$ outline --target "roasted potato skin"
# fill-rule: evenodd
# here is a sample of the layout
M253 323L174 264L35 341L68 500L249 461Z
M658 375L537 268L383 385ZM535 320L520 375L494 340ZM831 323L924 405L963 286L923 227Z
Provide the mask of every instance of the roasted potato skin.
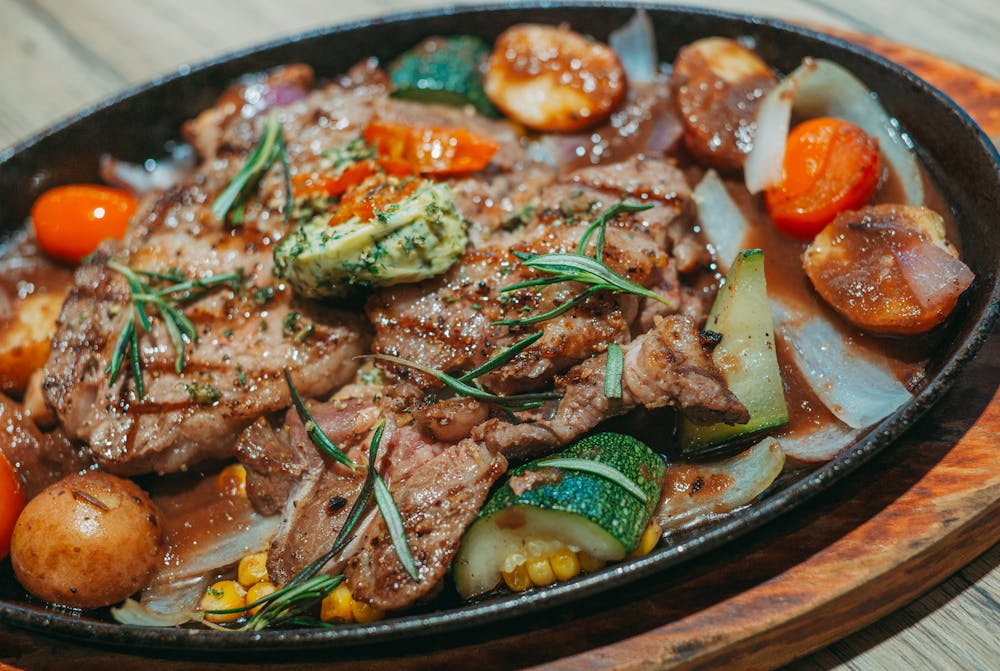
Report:
M565 26L551 26L539 24L519 24L508 29L498 37L488 64L484 87L491 102L508 117L534 130L546 132L573 132L596 125L606 120L624 99L627 91L627 78L617 54L605 44L589 39Z
M28 503L15 525L11 546L11 561L17 579L28 592L48 602L79 609L97 608L119 602L147 585L163 555L163 533L162 514L144 491L133 482L99 471L70 475L45 489Z
M0 334L0 389L5 392L23 392L27 386L30 378L35 371L43 366L49 353L51 339L55 332L57 320L66 295L41 293L29 296L15 304L15 318Z
M699 160L721 170L732 171L741 169L753 143L758 108L764 97L779 82L773 72L755 53L733 40L720 37L711 37L695 41L680 50L674 63L670 83L672 94L677 103L684 127L684 141L689 151Z

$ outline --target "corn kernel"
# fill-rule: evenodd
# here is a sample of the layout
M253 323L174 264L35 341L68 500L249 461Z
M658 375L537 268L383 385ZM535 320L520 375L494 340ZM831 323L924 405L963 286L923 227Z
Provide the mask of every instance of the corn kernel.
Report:
M349 622L353 621L352 609L352 603L354 600L346 584L342 583L336 587L332 591L321 603L321 620L325 622Z
M553 553L549 558L549 563L556 578L561 581L567 581L577 576L580 572L581 567L579 559L576 553L567 548L563 548Z
M629 557L632 558L643 556L649 554L657 544L662 534L662 529L656 520L652 520L643 533L638 545Z
M257 583L249 588L246 594L245 601L248 605L276 591L276 586L272 583L268 581L263 581ZM250 614L254 615L263 608L265 604L262 604L250 609Z
M239 563L237 575L239 583L248 588L260 582L269 581L266 563L267 563L267 552L261 552L244 556Z
M524 564L523 563L513 568L513 571L503 571L501 574L506 584L510 590L517 592L523 591L527 589L531 586L531 582Z
M215 583L207 589L199 604L202 610L220 610L242 608L246 603L245 599L246 591L239 583L233 580L223 580ZM244 611L224 614L217 614L209 613L205 615L205 620L216 623L234 622L244 616Z
M530 559L526 562L526 569L529 577L532 583L537 586L543 586L551 584L556 580L551 566L547 557L538 557Z
M594 557L585 551L581 551L578 556L582 570L586 572L594 572L599 570L605 566L606 561Z
M231 464L225 468L219 473L217 481L220 490L230 496L237 496L246 497L246 468L241 464Z
M356 600L352 598L350 606L352 615L355 622L362 623L366 623L380 620L384 615L383 611L374 607L363 601Z

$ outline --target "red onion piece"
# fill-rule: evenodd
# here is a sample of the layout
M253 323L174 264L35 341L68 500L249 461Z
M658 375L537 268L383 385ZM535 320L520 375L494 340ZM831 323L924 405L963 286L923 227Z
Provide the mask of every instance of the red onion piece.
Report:
M610 33L608 44L618 55L630 83L650 83L654 81L659 71L659 63L653 27L647 12L640 7L626 24Z
M918 245L899 248L892 245L891 249L897 261L901 273L915 298L924 309L931 309L936 306L953 305L958 296L971 285L974 275L967 265L930 241Z

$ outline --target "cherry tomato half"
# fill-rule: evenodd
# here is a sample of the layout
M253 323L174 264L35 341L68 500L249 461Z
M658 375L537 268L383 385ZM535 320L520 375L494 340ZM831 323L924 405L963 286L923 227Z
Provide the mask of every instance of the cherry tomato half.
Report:
M384 121L374 120L365 128L364 139L377 150L380 165L393 175L406 172L440 176L458 174L480 170L486 166L499 148L499 144L491 138L474 133L463 128L447 128L428 126L414 126Z
M11 538L15 524L21 511L25 505L25 497L24 488L19 475L4 454L0 451L0 560L9 554Z
M137 207L137 200L128 192L99 185L67 185L53 188L42 194L33 205L31 215L39 245L48 255L61 260L75 263L94 251L100 242L106 239L123 237L129 221Z

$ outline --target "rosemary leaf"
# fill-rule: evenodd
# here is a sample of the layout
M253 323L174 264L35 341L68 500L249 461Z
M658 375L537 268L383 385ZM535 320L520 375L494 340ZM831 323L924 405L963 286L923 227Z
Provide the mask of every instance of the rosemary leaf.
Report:
M538 393L529 393L506 396L499 396L462 381L439 370L428 367L421 364L389 355L375 354L371 357L415 369L434 377L453 390L460 394L495 405L501 408L511 410L521 410L539 407L543 401L559 398L557 394L548 392Z
M138 331L133 321L130 333L130 360L132 373L136 388L137 396L140 400L144 397L144 383L142 378L141 359L140 347L138 337Z
M622 381L624 361L622 348L616 343L612 342L607 345L607 352L604 387L604 393L607 398L618 399L622 398Z
M380 512L385 522L398 558L412 580L419 581L420 577L407 542L403 520L388 488L383 478L376 472L374 479L374 495Z
M612 466L604 463L587 459L563 458L553 458L538 462L538 466L559 468L563 469L589 473L602 477L617 484L644 503L647 501L647 496L637 485L620 471Z
M564 253L554 253L531 257L523 262L526 266L553 274L572 276L572 281L593 285L608 285L613 292L633 294L653 299L668 305L672 305L668 299L620 275L602 262L578 254Z
M280 160L284 172L286 185L285 212L286 221L290 214L292 203L291 186L282 127L276 111L271 110L258 143L251 152L242 168L212 204L211 211L219 220L224 222L228 219L234 226L242 225L245 205L251 193L276 160Z
M354 461L332 442L315 420L297 389L292 381L289 369L287 367L282 370L289 389L293 405L309 436L314 445L340 463L353 470L357 467Z
M110 380L109 384L113 385L116 381L125 358L128 354L132 341L132 336L135 329L135 316L134 312L130 312L125 325L119 334L110 360L104 372L109 375Z
M526 326L550 320L565 313L586 300L591 296L600 291L614 288L610 285L597 285L588 289L551 310L544 313L533 315L529 317L494 321L491 325L505 326Z
M503 365L512 359L543 336L543 332L539 331L526 337L471 371L455 379L464 382L470 382L475 379L490 372Z
M652 208L653 204L628 203L624 201L619 201L601 214L584 232L579 243L577 253L583 256L594 232L597 233L594 258L598 261L602 261L605 242L607 223L623 213L630 213L642 211Z

